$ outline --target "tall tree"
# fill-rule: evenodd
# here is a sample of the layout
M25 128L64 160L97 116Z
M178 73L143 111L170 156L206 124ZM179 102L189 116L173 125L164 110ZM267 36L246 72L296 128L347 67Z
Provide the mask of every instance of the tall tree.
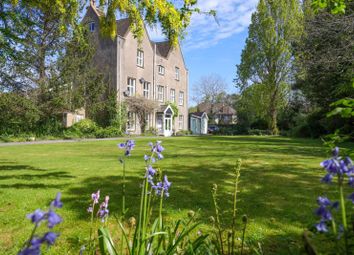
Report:
M264 89L264 94L268 94L269 100L264 102L264 106L268 111L269 128L273 134L278 134L277 121L278 112L281 107L292 79L292 69L293 63L292 44L298 40L302 32L302 11L298 0L260 0L256 11L252 16L252 20L249 28L249 32L245 47L242 52L241 58L241 62L237 67L237 72L236 85L243 91L248 87L254 84L261 84Z
M203 104L206 107L200 107L204 109L202 110L207 110L209 115L210 119L213 119L214 115L215 115L214 110L216 103L223 103L226 101L227 95L226 91L227 85L224 79L220 76L215 74L210 74L212 75L202 76L196 84L194 85L193 92L194 95L192 97L195 102L199 105Z

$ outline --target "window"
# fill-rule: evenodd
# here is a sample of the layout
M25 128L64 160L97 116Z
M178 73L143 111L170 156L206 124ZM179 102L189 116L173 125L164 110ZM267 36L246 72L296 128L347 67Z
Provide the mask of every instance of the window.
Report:
M179 93L179 105L183 105L184 103L184 93L185 92L181 91Z
M175 102L176 98L175 97L175 89L171 89L170 92L170 100L171 102Z
M165 74L165 70L164 66L160 65L158 67L158 72L160 75L164 75Z
M150 121L152 118L151 117L151 113L149 113L145 112L145 117L146 125L145 129L148 130L150 127Z
M158 90L157 97L158 101L163 102L164 102L164 87L160 85L158 86Z
M135 95L136 81L136 80L132 78L128 78L128 83L127 88L128 92L128 96L133 96Z
M148 82L144 82L143 85L143 96L148 99L149 99L150 93L149 94L150 90L150 83Z
M142 67L144 67L144 53L143 51L138 49L137 52L137 66Z
M135 130L135 114L132 112L128 112L127 117L127 130Z
M175 67L175 78L176 80L180 80L180 69L177 67Z
M183 115L179 115L178 123L178 127L179 129L183 129L183 119L184 121Z
M89 25L89 31L91 32L95 31L95 23L94 22L90 22Z

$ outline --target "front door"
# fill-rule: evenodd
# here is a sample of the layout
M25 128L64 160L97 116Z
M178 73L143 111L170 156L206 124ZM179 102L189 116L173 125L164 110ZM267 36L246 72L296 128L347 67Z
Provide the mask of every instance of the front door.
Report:
M171 136L172 134L172 116L170 115L165 115L164 120L164 136Z

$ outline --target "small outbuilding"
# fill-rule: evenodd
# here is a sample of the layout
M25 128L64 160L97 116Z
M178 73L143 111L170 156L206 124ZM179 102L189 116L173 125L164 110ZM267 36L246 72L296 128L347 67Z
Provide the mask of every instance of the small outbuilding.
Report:
M208 121L209 119L207 114L205 113L207 112L193 112L195 113L190 113L190 129L193 135L194 134L199 135L203 135L208 133Z

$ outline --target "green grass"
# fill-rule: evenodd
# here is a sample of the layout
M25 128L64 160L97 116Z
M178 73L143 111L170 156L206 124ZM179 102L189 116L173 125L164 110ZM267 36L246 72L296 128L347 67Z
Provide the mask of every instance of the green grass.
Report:
M185 137L162 139L165 148L164 159L159 164L167 173L172 184L170 196L165 203L165 210L170 220L184 217L189 210L200 210L200 218L207 223L209 215L214 215L210 189L213 183L217 183L219 187L219 203L226 216L231 213L232 170L237 158L242 158L243 162L242 168L238 208L239 222L242 214L247 214L250 222L246 238L251 243L261 242L266 254L298 254L302 248L301 235L303 229L317 221L313 214L317 196L321 194L334 195L329 186L320 183L319 179L324 174L318 163L328 156L325 149L319 141L312 140L269 137L244 137ZM117 157L123 153L115 146L121 140L113 141L86 142L0 147L0 250L5 254L15 254L30 232L32 226L25 216L38 208L44 208L59 190L63 193L64 208L59 211L65 221L56 228L62 233L57 243L50 254L78 254L78 250L89 233L89 216L86 211L90 201L90 194L100 188L102 195L109 194L111 198L110 209L112 213L120 212L121 196L120 182L121 168ZM144 170L143 154L148 150L147 144L152 138L142 138L135 141L137 145L128 161L127 182L127 205L130 209L127 216L136 215L139 205L140 185Z

